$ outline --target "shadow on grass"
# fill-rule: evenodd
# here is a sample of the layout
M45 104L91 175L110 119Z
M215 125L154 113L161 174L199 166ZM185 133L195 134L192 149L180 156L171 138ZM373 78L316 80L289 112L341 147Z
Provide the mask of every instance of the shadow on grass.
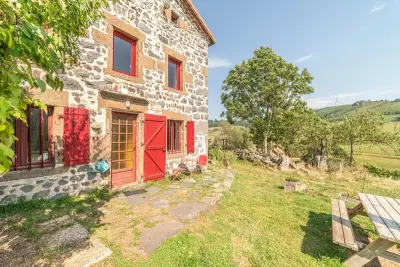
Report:
M303 241L301 250L302 252L320 260L324 258L341 259L339 260L343 261L348 258L348 251L344 248L332 243L332 218L331 214L312 212L310 212L307 224L304 228L302 225L302 229L305 233Z
M41 232L38 226L40 223L64 216L69 215L77 223L81 224L91 233L102 225L101 220L103 213L100 208L112 198L113 194L106 189L97 189L90 193L77 196L70 196L57 199L38 199L10 204L5 206L0 206L0 245L5 245L8 249L0 251L0 266L32 266L36 260L43 258L49 262L57 261L61 259L69 256L74 252L84 249L89 246L89 242L84 242L71 250L61 253L61 251L48 251L42 248L44 243L43 237L47 235Z

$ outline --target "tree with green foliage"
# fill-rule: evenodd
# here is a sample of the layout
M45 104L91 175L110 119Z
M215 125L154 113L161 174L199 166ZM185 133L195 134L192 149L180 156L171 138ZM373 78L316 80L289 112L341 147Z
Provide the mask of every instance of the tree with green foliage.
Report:
M29 0L0 0L0 174L5 172L11 167L14 153L11 147L15 140L13 122L16 118L26 122L26 109L28 105L38 106L46 110L46 106L38 100L31 98L27 90L33 88L40 88L42 92L49 88L56 90L62 90L63 84L58 75L63 72L66 64L78 64L80 54L79 43L79 38L87 36L87 29L103 16L102 8L109 4L106 0L43 0L39 1ZM38 76L38 69L43 70L43 75Z
M277 116L276 121L273 126L273 132L276 133L272 138L273 142L283 147L286 153L292 156L312 156L313 158L317 155L325 155L328 145L331 144L331 137L330 124L318 116L314 110L307 108L304 104L288 110Z
M270 138L275 134L272 130L277 117L285 111L293 108L302 103L301 97L314 92L311 83L313 78L306 68L300 72L298 67L291 63L287 62L270 48L262 47L254 52L254 56L231 69L223 85L221 99L227 111L224 114L230 123L239 120L248 121L251 125L251 131L254 137L254 142L264 150L268 150Z
M358 145L381 144L389 145L393 140L393 139L388 138L387 134L383 132L383 127L384 121L382 116L375 113L368 112L364 112L356 115L357 116L349 117L347 116L343 122L335 124L333 129L335 140L339 143L348 145L350 149L350 159L349 165L352 167L354 164L354 160L355 146Z

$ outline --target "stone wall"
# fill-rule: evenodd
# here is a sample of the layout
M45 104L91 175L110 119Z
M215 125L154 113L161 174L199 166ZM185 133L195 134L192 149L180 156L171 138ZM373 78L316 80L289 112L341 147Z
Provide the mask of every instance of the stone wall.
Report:
M64 82L64 91L48 95L35 95L49 105L55 106L53 138L56 142L56 166L47 171L45 175L36 170L10 173L0 178L0 203L21 198L28 199L39 196L45 197L56 196L69 192L78 192L96 184L101 178L83 171L78 171L79 167L63 168L63 123L61 115L63 106L86 108L90 110L91 136L91 160L93 164L99 157L110 159L111 109L125 110L138 113L137 166L137 179L140 183L143 178L143 150L142 143L143 137L142 114L147 113L163 115L167 111L171 114L181 114L184 118L195 122L195 153L189 155L185 152L172 158L167 155L167 170L170 170L172 164L179 162L183 157L196 159L198 155L207 153L208 135L208 40L197 27L195 22L180 0L170 0L167 7L164 0L122 0L115 4L109 4L105 11L105 19L97 22L88 32L88 37L80 40L81 60L79 66L69 67L61 77ZM138 40L137 78L112 71L112 30L119 30ZM181 60L183 68L182 72L183 91L172 90L166 86L169 56ZM100 93L105 90L147 100L148 104L144 106L131 103L129 107L123 102L105 100ZM170 20L171 10L180 17L176 24ZM63 101L62 105L53 101L62 97ZM20 180L13 180L16 175ZM193 162L189 167L195 167Z
M19 177L13 174L9 175L9 181L0 183L0 206L12 202L39 198L49 198L47 197L58 198L71 194L89 191L93 189L94 187L103 185L105 182L107 185L107 180L102 178L99 174L87 172L91 168L87 165L70 168L64 168L48 169L30 171L20 171L14 173L18 173ZM39 175L39 172L45 176L33 177L34 176ZM19 178L24 176L23 180ZM54 173L50 175L49 173Z

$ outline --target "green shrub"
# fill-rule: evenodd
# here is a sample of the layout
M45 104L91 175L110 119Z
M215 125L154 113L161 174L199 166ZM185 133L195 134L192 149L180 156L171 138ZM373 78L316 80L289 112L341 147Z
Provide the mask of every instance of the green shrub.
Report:
M211 160L213 160L220 161L223 165L228 166L229 166L232 161L236 159L236 154L232 151L227 150L223 150L219 148L214 148L209 150L209 156Z
M379 177L391 178L395 180L400 180L400 170L390 170L382 168L377 167L371 164L366 164L365 166L369 173Z

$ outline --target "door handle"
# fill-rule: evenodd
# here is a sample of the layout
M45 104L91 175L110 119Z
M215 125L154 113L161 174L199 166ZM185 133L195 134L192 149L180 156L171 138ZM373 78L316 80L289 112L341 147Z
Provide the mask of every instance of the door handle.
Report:
M166 152L166 148L164 146L162 149L163 152Z

